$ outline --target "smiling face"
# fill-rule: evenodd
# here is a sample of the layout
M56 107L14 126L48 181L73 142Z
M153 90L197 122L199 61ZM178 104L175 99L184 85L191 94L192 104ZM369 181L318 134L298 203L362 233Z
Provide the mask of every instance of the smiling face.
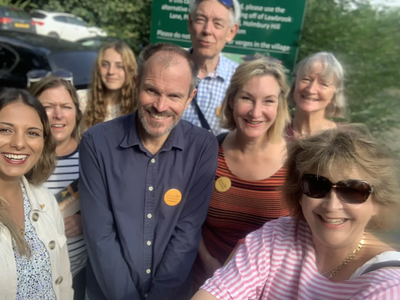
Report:
M169 133L179 121L184 111L187 107L195 94L195 89L189 96L189 91L191 83L191 74L189 65L183 57L178 56L166 55L162 53L155 53L146 63L144 73L139 84L139 93L138 114L140 121L142 137L160 137Z
M367 225L371 219L377 212L377 207L374 203L371 194L364 203L358 204L352 204L343 202L336 194L336 191L333 187L328 194L322 199L311 198L303 194L300 202L303 214L312 231L314 243L316 246L320 245L331 248L355 248L361 239ZM364 176L354 168L346 177L331 178L327 177L331 182L337 182L341 180L354 179L365 180Z
M316 112L324 112L327 106L331 103L333 98L335 94L336 88L334 84L333 79L327 80L322 78L320 75L324 70L323 66L319 63L314 66L313 71L308 74L302 74L296 79L296 83L294 93L294 100L296 104L296 109L300 109L305 112L311 113Z
M63 85L55 88L50 88L44 91L38 98L42 104L45 109L49 119L51 126L51 130L52 134L56 141L57 145L64 145L68 143L73 139L71 135L76 125L76 109L70 94Z
M204 58L213 58L220 54L226 43L231 41L237 33L238 28L238 24L230 25L230 10L220 2L216 0L203 0L198 6L195 12L191 15L189 15L188 27L191 37L193 48L196 54Z
M264 76L256 76L249 80L237 93L233 101L233 117L235 121L238 132L250 138L257 138L265 135L276 119L279 101L280 87L277 80L273 76L268 75Z
M28 172L38 161L42 153L44 145L43 128L40 118L37 112L31 107L19 102L15 102L4 107L0 112L0 150L2 158L0 161L0 177L7 180L19 178Z
M115 49L111 48L105 50L102 58L100 62L100 66L99 70L101 79L104 85L108 90L113 91L121 89L125 82L125 76L126 78L122 57Z

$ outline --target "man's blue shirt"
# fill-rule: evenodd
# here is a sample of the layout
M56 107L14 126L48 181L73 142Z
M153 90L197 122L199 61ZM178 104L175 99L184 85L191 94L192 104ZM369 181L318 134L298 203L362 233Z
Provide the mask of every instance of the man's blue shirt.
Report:
M230 83L233 74L238 64L220 54L219 62L216 69L198 82L197 98L197 102L203 114L214 134L217 135L223 131L220 126L220 119L217 115L217 109L222 103L225 96L226 90ZM186 120L197 126L201 127L201 123L193 102L191 102L181 118Z
M154 155L143 146L137 130L137 113L136 113L94 126L84 134L80 146L80 197L85 237L89 255L87 286L89 298L98 300L107 299L128 300L145 299L179 299L177 292L187 278L197 253L201 234L201 227L205 219L214 183L214 179L217 163L218 147L216 139L212 134L185 121L181 120L171 132L161 149ZM175 205L164 195L171 190L177 202L181 193L181 201Z

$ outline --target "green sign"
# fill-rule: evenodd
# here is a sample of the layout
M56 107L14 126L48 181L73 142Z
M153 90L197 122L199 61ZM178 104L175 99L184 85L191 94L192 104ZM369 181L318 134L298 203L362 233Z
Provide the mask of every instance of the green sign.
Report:
M280 60L287 69L293 70L297 54L297 43L300 37L302 23L303 21L306 0L240 0L242 12L239 30L233 41L227 44L224 49L224 55L238 62L245 60L247 55L253 55L257 53L267 56L271 56ZM189 0L153 0L152 15L151 42L169 42L177 44L183 47L191 47L190 35L187 29L188 16L189 12Z

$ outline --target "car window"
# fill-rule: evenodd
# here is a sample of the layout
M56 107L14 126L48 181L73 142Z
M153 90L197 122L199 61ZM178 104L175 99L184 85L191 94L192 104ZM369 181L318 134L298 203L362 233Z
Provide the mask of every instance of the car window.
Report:
M31 15L32 18L45 19L46 17L46 15L38 12L32 12Z
M69 52L51 53L48 57L49 62L51 66L52 70L63 69L69 70L73 73L74 79L74 85L88 85L91 81L91 77L95 61L97 57L97 51L75 51L73 52Z
M67 18L64 16L56 16L52 18L54 19L54 20L59 22L68 23Z
M69 24L70 23L75 25L87 27L87 23L83 21L78 19L79 18L72 17L68 17Z
M11 72L15 67L18 63L19 59L19 56L17 52L11 48L6 45L0 43L0 71L2 71Z
M14 18L30 19L30 15L24 11L20 10L8 9L4 11L4 16Z

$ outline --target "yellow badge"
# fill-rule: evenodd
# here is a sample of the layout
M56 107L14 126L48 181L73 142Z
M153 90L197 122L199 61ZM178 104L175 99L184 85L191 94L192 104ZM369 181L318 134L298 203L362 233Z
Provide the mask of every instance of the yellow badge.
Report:
M216 190L220 192L224 192L228 191L231 186L231 180L227 177L221 177L216 180L215 185Z
M220 117L221 109L221 105L217 107L216 112L216 116L219 117Z
M182 196L180 191L176 189L170 189L165 193L164 198L165 203L170 206L174 206L180 203Z

